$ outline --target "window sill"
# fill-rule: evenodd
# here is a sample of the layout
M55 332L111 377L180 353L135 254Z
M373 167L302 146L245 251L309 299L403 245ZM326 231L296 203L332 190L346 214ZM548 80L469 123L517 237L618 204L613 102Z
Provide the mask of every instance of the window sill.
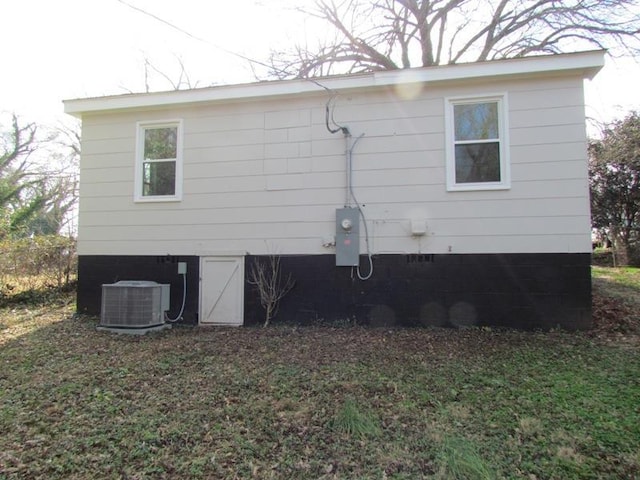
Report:
M134 200L135 203L150 203L171 202L180 202L183 198L176 196L151 196L149 197L135 197Z
M447 191L451 192L462 191L487 191L504 190L508 190L511 188L510 184L500 183L472 183L468 184L456 184L447 186Z

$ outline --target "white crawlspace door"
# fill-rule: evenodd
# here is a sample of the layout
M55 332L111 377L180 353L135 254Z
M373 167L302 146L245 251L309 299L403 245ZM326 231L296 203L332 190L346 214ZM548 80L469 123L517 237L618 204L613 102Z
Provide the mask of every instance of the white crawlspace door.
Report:
M202 257L200 269L201 278L200 287L200 307L199 322L203 325L243 325L244 279L244 257Z

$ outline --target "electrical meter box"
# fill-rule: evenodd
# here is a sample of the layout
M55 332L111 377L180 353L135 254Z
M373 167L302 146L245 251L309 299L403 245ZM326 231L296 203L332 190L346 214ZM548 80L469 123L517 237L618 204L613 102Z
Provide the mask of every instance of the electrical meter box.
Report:
M359 248L360 242L359 231L360 215L357 208L344 207L336 210L336 266L358 266L359 262Z

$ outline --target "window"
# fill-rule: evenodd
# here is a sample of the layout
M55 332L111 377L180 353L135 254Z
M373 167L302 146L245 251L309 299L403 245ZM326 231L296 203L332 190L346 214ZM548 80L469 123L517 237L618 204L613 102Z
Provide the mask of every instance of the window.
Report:
M505 189L509 187L508 143L506 137L506 112L504 95L495 97L464 99L448 99L446 112L447 132L447 190L466 190Z
M138 123L138 130L136 165L136 174L135 201L165 201L180 200L182 192L182 121L171 121L159 123Z

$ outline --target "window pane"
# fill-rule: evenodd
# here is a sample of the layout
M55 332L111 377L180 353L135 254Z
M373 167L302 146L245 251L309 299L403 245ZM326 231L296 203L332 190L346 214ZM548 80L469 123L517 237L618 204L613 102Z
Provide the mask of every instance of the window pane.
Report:
M488 143L456 145L455 150L455 167L456 183L497 182L501 181L499 143Z
M145 129L144 160L164 159L173 159L177 157L177 127L167 127L165 128L149 128Z
M498 116L498 105L496 101L489 103L467 104L454 105L455 141L476 140L499 139Z
M143 163L143 196L175 195L176 161L169 161L167 162L147 162Z

